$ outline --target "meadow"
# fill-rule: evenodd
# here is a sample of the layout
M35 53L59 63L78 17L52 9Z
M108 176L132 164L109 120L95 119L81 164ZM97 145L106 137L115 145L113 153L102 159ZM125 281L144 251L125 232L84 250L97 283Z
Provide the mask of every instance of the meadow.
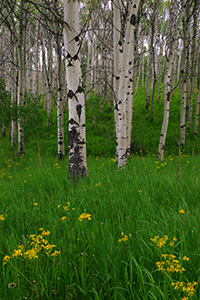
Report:
M166 144L164 161L158 162L156 155L162 123L163 103L155 101L153 122L151 122L151 112L144 109L145 90L140 86L134 101L132 140L132 154L126 168L119 170L115 161L115 137L113 115L113 110L108 103L102 107L98 99L91 97L87 103L87 135L88 177L75 183L68 179L68 160L57 160L56 110L54 106L48 136L44 130L31 126L29 131L32 135L43 132L41 139L41 167L37 155L37 146L31 137L26 136L26 155L17 156L17 148L11 149L8 131L7 138L0 138L0 236L1 240L0 253L0 271L1 277L0 300L48 299L77 300L147 300L151 299L164 300L200 300L199 284L200 272L200 248L199 237L200 231L199 202L200 188L199 163L200 141L198 135L194 142L193 135L194 119L191 129L186 131L186 145L179 155L178 147L180 102L178 90L172 98L170 120ZM65 135L67 138L67 111L65 117ZM46 127L46 119L38 124ZM195 94L193 108L195 110Z
M200 251L199 236L200 212L199 196L200 192L199 175L200 157L196 156L192 157L181 152L181 171L179 180L177 184L179 159L177 155L169 155L160 163L153 154L145 154L141 151L131 157L127 167L123 170L118 169L114 158L108 155L88 157L88 177L75 183L68 179L68 169L67 160L59 161L50 155L42 156L42 166L40 167L36 156L30 150L26 156L12 157L8 150L8 142L1 142L0 181L0 236L1 240L0 255L1 262L0 267L1 278L0 300L44 299L102 299L136 299L140 300L155 299L190 299L199 300L199 288L200 268L199 261Z

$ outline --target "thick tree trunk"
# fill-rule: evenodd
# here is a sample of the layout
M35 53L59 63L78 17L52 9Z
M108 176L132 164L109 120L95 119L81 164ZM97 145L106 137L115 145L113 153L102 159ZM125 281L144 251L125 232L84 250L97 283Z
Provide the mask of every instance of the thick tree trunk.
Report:
M83 83L81 71L81 65L79 47L79 35L80 31L79 26L79 7L78 0L72 1L64 1L64 19L68 26L64 24L64 40L66 60L66 74L68 97L69 119L68 137L69 155L69 173L73 180L75 180L79 177L87 176L86 146L86 136L85 113L85 101L83 89Z
M126 29L125 38L123 46L123 51L120 63L120 79L118 91L117 108L118 112L117 129L117 143L118 151L117 149L118 157L118 167L120 168L127 163L127 159L130 151L130 136L132 120L133 91L133 85L132 87L133 77L134 49L134 31L136 23L136 19L139 3L139 1L130 1L129 6L129 16L128 16Z

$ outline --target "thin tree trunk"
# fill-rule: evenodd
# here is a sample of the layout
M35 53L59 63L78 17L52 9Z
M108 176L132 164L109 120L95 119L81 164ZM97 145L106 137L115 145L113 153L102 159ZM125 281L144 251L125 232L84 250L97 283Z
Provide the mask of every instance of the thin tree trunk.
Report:
M23 30L24 30L23 26L24 8L24 0L21 1L20 10L20 15L19 34L18 54L19 66L19 76L18 81L19 79L18 90L18 96L17 103L19 108L25 104L24 101L24 51L25 53L24 44L24 34ZM18 117L18 155L25 154L24 134L24 130L22 126L22 118L20 114Z
M177 41L180 30L181 25L184 12L183 8L182 11L181 11L174 29L174 36L172 42L171 48L169 52L169 55L167 63L165 76L164 85L164 93L163 97L164 107L164 113L162 126L159 144L158 151L158 158L159 160L163 160L164 155L165 143L167 132L169 120L170 108L171 88L171 77L172 71L175 52L177 44Z

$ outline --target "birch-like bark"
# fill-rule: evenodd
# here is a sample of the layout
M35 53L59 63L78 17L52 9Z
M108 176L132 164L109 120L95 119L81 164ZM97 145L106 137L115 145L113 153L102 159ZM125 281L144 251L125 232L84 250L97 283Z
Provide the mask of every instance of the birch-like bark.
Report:
M168 126L169 120L170 108L171 88L171 77L174 59L175 52L177 44L177 40L179 35L181 25L184 12L184 7L181 11L174 29L174 35L171 43L171 48L169 52L168 60L167 60L165 77L164 82L164 93L163 97L164 107L164 113L162 126L159 144L158 151L158 158L159 160L163 160L164 154L165 144Z
M133 93L133 88L132 83L133 79L133 68L132 68L134 60L134 31L136 23L136 19L139 3L139 1L130 1L129 6L129 14L127 19L127 23L124 43L123 46L123 51L120 63L120 80L118 92L117 107L118 111L117 132L117 143L118 151L117 149L118 157L118 167L120 168L127 163L127 154L130 148L130 140L129 138L131 129L132 117Z
M145 109L149 110L148 109L150 102L151 83L152 81L152 51L151 46L153 42L153 34L151 24L149 24L149 40L148 47L149 51L147 59L147 66L146 83L146 98Z
M197 68L198 72L197 85L196 104L195 112L195 116L194 133L194 137L197 136L198 130L199 120L199 116L200 100L200 52L197 57Z
M120 61L122 49L121 30L121 7L122 5L121 0L113 0L113 58L114 56L113 69L114 74L113 77L113 85L114 115L114 120L116 135L116 146L118 143L117 127L118 113L118 108L117 103L119 86L120 72ZM116 159L118 156L118 147L116 147Z
M198 20L197 16L197 12L198 6L196 8L196 3L198 2L195 2L194 12L193 21L193 30L192 37L191 54L190 63L191 61L190 74L189 80L188 95L188 114L187 125L187 129L190 129L191 127L192 120L193 104L193 94L196 81L196 74L195 70L196 66L195 67L196 59L196 46L197 38L196 40L197 34L197 20Z
M24 105L24 56L24 51L25 53L24 44L24 34L23 30L24 30L23 26L24 26L23 22L24 10L24 0L21 0L20 9L19 31L19 35L18 52L18 57L19 69L18 74L19 72L18 81L18 92L17 103L19 107ZM25 154L24 134L24 130L22 126L22 118L19 114L18 119L18 155Z
M52 83L53 77L52 71L53 67L53 39L51 33L48 33L48 42L47 49L48 71L46 72L47 76L48 89L47 98L47 127L49 127L51 122L51 118L52 106L52 93L53 87Z
M185 145L185 131L186 127L185 120L186 107L187 89L187 62L188 56L187 58L188 52L188 19L189 15L188 6L187 4L186 12L183 18L183 45L182 64L182 75L183 81L181 86L182 94L181 101L180 120L180 143L183 148Z
M46 59L45 50L44 35L44 33L45 35L44 30L41 30L41 42L42 58L42 86L43 102L43 107L46 112L47 109L47 84L46 67Z
M83 83L81 71L81 65L79 47L80 47L79 38L80 31L79 26L79 7L78 0L73 1L69 0L64 2L64 19L68 26L65 24L63 29L64 37L64 41L66 60L66 79L67 83L68 103L69 114L68 131L69 162L69 173L73 180L75 180L79 177L87 176L86 144L86 136L85 113L85 101L83 89Z
M14 63L15 65L15 40L13 35L11 32L10 36L11 40L10 39L11 49L11 78L12 82L11 87L11 105L12 107L15 106L16 102L16 73ZM11 120L11 145L13 148L16 143L16 119L15 121L12 117Z
M56 38L56 44L57 64L57 86L58 90L57 95L57 133L58 153L58 157L59 159L63 159L65 158L65 154L64 133L64 98L63 96L64 82L62 74L62 67L61 48L61 44L60 31L59 24L55 22ZM54 3L56 9L56 0Z

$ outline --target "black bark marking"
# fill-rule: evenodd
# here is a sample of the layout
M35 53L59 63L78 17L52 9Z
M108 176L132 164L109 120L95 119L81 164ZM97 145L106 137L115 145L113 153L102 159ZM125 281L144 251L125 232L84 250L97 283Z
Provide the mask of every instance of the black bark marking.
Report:
M64 159L65 157L65 155L61 152L59 152L58 155L58 159Z
M68 98L72 99L75 95L73 91L72 90L68 90L68 95L67 93L68 97Z
M68 67L74 66L73 65L70 61L67 66Z
M167 101L170 101L170 92L168 92L167 95Z
M77 91L76 90L76 95L78 93L82 93L83 91L83 86L82 88L79 84Z
M77 54L73 57L75 61L79 59L78 55Z
M71 118L68 123L72 125L76 125L79 126L79 124L72 118Z
M79 103L76 107L77 113L79 118L79 122L80 122L80 118L82 110L82 105L80 104Z
M118 106L117 102L114 108L118 111L119 111Z
M136 18L135 14L131 14L133 15L131 16L130 21L131 25L135 26L136 24Z
M83 147L78 145L80 145L86 144L85 143L85 141L81 141L80 139L80 135L75 127L72 128L72 129L68 131L68 135L69 155L69 174L71 178L75 181L80 177L83 177L87 175L87 171L85 167L84 167L82 163L83 161L80 150Z
M120 76L116 76L116 80L119 80L120 78Z
M79 36L78 34L75 38L75 41L78 42L79 40Z

